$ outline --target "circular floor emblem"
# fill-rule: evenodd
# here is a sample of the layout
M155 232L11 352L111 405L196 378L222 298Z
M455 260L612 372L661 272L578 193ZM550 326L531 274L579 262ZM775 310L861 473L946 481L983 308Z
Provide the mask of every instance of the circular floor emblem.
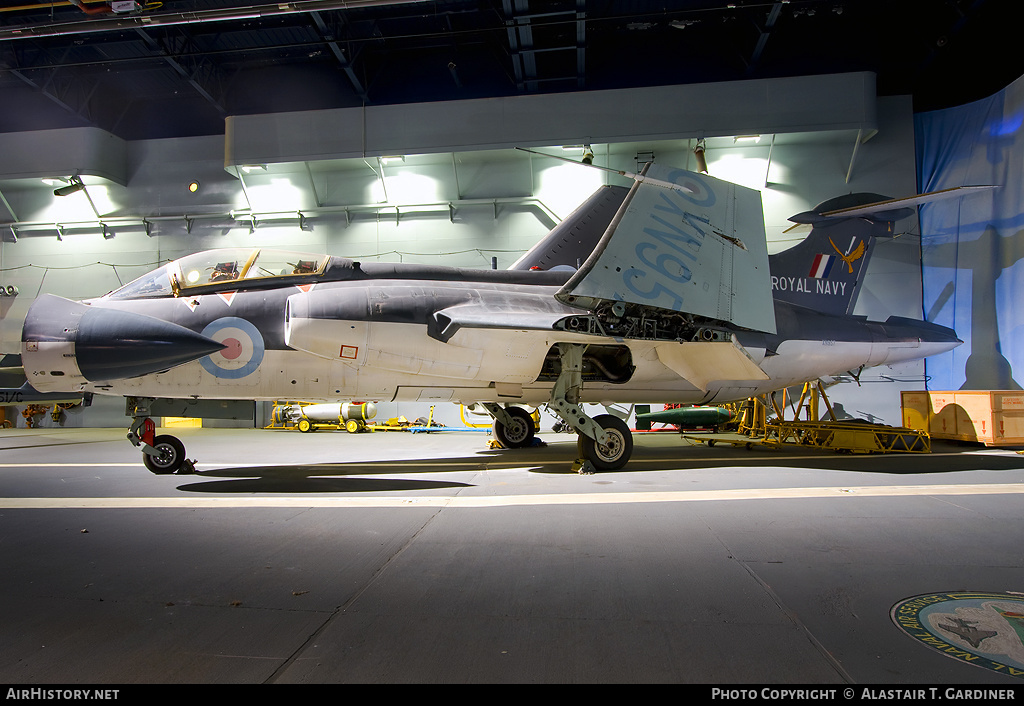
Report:
M264 341L258 329L248 321L235 317L225 317L213 321L202 331L202 335L224 344L226 348L201 359L201 365L208 372L216 377L224 379L237 379L242 378L254 372L262 361L264 353Z
M898 602L891 610L891 618L902 631L943 654L974 665L1018 677L1024 677L1024 594L1010 593L952 592L921 595Z

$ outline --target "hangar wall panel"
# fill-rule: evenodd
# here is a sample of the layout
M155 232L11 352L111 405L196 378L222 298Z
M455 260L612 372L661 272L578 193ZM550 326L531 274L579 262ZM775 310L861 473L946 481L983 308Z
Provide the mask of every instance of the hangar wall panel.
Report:
M127 142L99 128L80 127L37 131L25 133L0 133L0 179L47 177L78 174L99 176L122 185L127 183Z
M225 164L234 165L478 149L706 136L875 128L875 74L864 72L832 75L497 98L228 117Z

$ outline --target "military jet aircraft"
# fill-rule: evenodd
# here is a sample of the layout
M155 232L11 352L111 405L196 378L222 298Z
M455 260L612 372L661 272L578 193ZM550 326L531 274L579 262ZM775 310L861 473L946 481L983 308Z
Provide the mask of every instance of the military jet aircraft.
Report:
M142 449L146 467L159 474L193 470L178 438L155 434L152 418L161 399L190 410L185 416L217 416L223 400L414 401L480 403L494 419L494 434L504 447L529 446L536 429L525 406L545 405L578 433L579 457L599 471L623 468L633 451L628 425L612 414L587 415L584 402L712 404L742 399L826 376L938 354L962 343L949 328L898 317L876 322L850 315L876 238L891 235L893 222L912 213L906 203L869 195L841 197L793 219L814 226L810 236L793 249L768 257L759 192L701 174L652 164L630 187L603 186L507 271L372 262L255 248L206 251L175 260L103 297L83 303L43 294L31 306L23 327L22 358L29 383L40 392L86 392L127 397L131 442Z

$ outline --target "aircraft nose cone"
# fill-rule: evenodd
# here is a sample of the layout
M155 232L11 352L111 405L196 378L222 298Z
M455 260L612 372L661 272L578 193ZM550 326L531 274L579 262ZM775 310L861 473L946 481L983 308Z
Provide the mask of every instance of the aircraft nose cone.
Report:
M162 371L200 358L223 349L224 345L181 326L145 315L115 310L94 309L83 316L76 340L76 357L83 376L90 381L126 378Z
M223 349L224 345L182 326L153 317L137 313L86 305L51 295L43 295L30 308L23 330L23 339L27 342L47 342L74 343L74 354L81 376L91 382L129 378L162 371L200 358Z

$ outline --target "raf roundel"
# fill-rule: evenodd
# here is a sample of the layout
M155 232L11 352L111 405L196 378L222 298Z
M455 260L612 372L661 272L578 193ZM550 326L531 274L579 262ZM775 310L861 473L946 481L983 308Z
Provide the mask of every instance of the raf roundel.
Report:
M709 207L713 206L717 200L715 192L710 182L697 173L677 169L671 171L668 175L668 180L686 189L683 193L676 190L675 194L698 206Z
M201 359L200 363L206 371L218 378L225 379L239 379L247 376L254 372L262 361L264 354L264 341L258 329L248 321L235 317L225 317L213 321L204 328L201 334L225 345L224 349Z

